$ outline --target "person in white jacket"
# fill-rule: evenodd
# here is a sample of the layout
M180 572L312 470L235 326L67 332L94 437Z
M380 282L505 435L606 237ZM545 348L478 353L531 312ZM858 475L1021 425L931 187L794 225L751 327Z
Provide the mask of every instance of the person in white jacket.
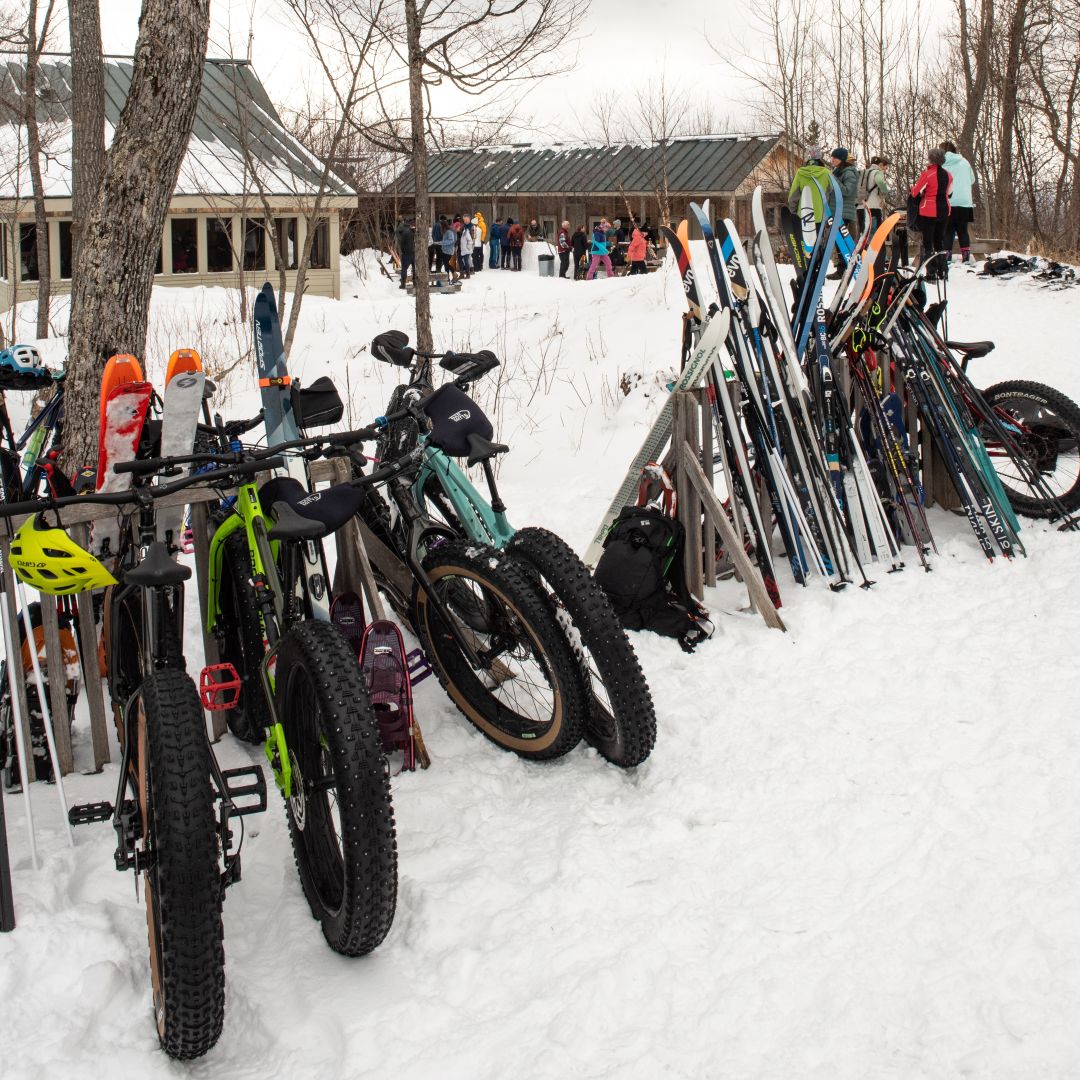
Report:
M944 168L952 176L952 191L950 197L950 213L946 233L946 249L951 255L954 239L959 239L961 263L975 264L970 249L969 227L974 217L973 188L975 178L972 166L957 150L956 145L950 141L942 141L939 148L945 153Z
M472 256L475 246L474 234L470 215L464 215L459 244L459 269L463 278L471 277L473 270Z

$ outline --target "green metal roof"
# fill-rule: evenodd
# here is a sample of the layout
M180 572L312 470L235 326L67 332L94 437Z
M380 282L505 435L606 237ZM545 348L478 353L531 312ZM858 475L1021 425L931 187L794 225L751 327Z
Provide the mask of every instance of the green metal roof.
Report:
M246 61L207 59L194 123L176 187L176 195L254 195L260 187L269 195L313 195L318 189L324 164L287 131L252 67ZM70 195L71 62L68 56L45 54L39 64L37 112L48 161L48 196ZM5 154L16 143L25 58L18 54L0 53L0 143ZM128 94L134 65L130 58L105 58L105 100L106 142L110 142ZM325 190L330 195L353 195L353 189L331 171ZM7 176L0 184L0 196L15 195L12 181ZM260 184L254 183L252 168L257 170ZM25 136L20 140L25 154Z
M664 172L666 155L667 186L670 192L710 194L733 193L778 143L780 135L678 137L663 144L657 142L603 146L582 144L522 145L453 149L433 154L429 163L429 188L432 196L493 194L522 195L548 194L573 195L608 194L649 195L656 191ZM391 186L392 191L411 194L413 187L412 167L407 167Z

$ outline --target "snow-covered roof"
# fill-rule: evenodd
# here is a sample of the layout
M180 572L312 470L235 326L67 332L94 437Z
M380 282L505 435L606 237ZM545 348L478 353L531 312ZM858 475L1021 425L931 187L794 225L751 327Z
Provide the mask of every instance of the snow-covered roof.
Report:
M204 196L209 195L241 196L262 190L270 195L315 195L323 172L323 163L287 131L253 69L246 61L207 59L193 129L177 183L176 195ZM47 197L70 197L71 115L71 65L69 56L44 55L39 66L37 112L43 147L43 178ZM25 130L19 126L25 57L12 53L0 53L0 197L29 196L32 190L25 159ZM129 90L133 67L132 58L110 57L105 59L106 143L110 143ZM328 194L350 196L354 190L332 172L325 187ZM257 169L258 184L251 175Z
M429 189L432 195L475 194L513 189L520 194L595 194L606 193L647 194L655 190L660 177L666 173L668 190L704 194L732 192L738 189L781 138L775 133L754 135L715 135L676 137L662 143L650 140L602 145L582 143L530 143L451 149L432 155L429 165ZM411 192L413 184L412 169L407 166L391 187L398 192Z

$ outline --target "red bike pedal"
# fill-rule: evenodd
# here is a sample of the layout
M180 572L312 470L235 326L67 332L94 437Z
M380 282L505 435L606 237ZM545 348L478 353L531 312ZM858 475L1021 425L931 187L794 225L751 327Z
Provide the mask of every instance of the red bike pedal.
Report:
M204 666L200 674L200 697L203 708L209 711L224 711L233 709L238 704L241 687L241 679L235 667L230 662Z

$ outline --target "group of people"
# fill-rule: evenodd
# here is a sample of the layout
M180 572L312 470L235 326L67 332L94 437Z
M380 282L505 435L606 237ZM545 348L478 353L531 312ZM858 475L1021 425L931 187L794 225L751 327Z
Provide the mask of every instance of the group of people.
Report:
M918 228L922 238L922 257L925 262L933 253L940 253L926 264L926 275L929 281L945 276L954 243L958 240L962 263L973 263L969 230L974 214L973 193L974 175L972 167L951 141L944 141L927 152L927 166L911 187L907 209L910 227ZM823 151L817 149L797 171L789 192L789 206L793 213L799 214L804 189L808 189L816 221L824 216L821 193L831 191L830 176L835 177L842 195L842 220L853 237L861 236L868 222L871 233L880 225L893 199L886 174L892 163L885 155L874 156L867 167L860 169L853 155L844 146L832 150L829 167L825 164ZM844 256L837 252L837 269L828 276L834 279L842 277L845 266Z
M558 232L557 246L560 262L559 278L566 278L573 259L574 279L592 280L601 266L608 277L614 276L614 267L629 264L629 275L647 273L648 246L653 242L651 226L647 219L643 226L632 220L625 228L619 218L611 222L604 218L595 224L590 236L583 224L571 231L570 221L563 221Z
M497 219L489 227L481 211L474 214L440 215L428 231L427 256L429 271L445 273L453 281L465 279L485 268L485 246L487 246L487 267L521 271L522 253L526 240L543 241L543 229L535 218L526 226L510 217ZM648 218L642 227L632 220L625 228L620 218L610 222L604 217L589 234L583 224L572 230L569 221L563 221L558 231L556 246L560 264L558 277L567 279L573 259L574 279L593 279L601 266L611 278L615 267L630 264L629 274L645 273L649 245L654 242ZM415 221L411 219L399 223L395 236L400 262L400 289L406 288L409 271L415 267L416 257Z

